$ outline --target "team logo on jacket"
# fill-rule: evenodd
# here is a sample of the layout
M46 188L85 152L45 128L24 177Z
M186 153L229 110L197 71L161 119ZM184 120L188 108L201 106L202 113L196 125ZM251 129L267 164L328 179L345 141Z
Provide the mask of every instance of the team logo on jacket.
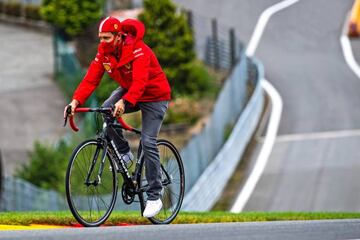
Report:
M128 70L131 69L131 65L132 64L128 63L124 65Z
M103 63L104 68L107 72L111 73L111 65L108 63Z

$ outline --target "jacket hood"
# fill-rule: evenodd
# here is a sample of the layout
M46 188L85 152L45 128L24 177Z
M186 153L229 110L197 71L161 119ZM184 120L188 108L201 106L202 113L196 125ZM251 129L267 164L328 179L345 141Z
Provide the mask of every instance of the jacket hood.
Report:
M137 52L134 52L135 49L143 49L140 47L144 44L142 40L144 36L145 32L145 28L144 24L140 21L135 19L127 19L121 22L121 30L122 32L127 34L127 36L124 41L122 48L122 52L121 55L120 60L117 66L119 67L131 61L137 56L141 53Z
M135 37L135 42L136 42L143 39L145 32L145 28L144 24L140 21L136 19L127 19L121 22L121 30L126 33L130 34Z

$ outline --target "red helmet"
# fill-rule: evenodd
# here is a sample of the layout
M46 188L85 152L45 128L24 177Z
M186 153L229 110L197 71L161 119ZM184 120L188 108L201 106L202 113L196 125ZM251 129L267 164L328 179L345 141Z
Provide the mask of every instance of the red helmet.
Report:
M121 25L120 20L117 19L117 18L109 16L100 22L99 29L99 33L102 32L119 32L121 28Z

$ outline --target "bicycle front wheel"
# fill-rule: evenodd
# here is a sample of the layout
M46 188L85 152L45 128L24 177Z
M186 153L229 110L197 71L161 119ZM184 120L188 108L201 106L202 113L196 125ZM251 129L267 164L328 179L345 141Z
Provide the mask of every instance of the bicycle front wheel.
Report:
M160 194L161 199L163 204L163 207L159 213L155 216L149 219L152 223L157 224L168 224L172 222L175 218L180 210L182 203L184 195L185 183L185 175L182 161L180 155L177 150L173 144L166 140L158 140L157 144L158 148L161 166L161 172L162 184L163 188ZM147 198L145 193L149 186L146 179L145 173L146 169L144 159L142 159L141 164L141 175L138 181L140 188L140 201L142 205L142 209L146 208L145 207L145 203Z
M89 227L93 227L98 226L106 221L114 207L117 195L117 181L115 169L113 163L107 154L103 157L105 149L102 143L96 140L89 140L80 144L74 151L69 162L66 177L66 194L69 207L73 215L78 222L84 226Z

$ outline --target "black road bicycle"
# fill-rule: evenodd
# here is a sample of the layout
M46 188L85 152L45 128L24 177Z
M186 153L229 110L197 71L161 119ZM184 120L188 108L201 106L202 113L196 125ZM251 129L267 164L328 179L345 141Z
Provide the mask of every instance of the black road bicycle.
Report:
M122 118L118 118L118 123L108 125L104 124L96 139L90 139L83 142L75 148L69 162L66 174L66 195L68 204L71 211L76 220L84 226L89 227L99 226L105 222L113 210L117 197L119 180L117 174L120 173L122 177L121 195L123 200L126 204L132 204L137 196L140 204L141 214L143 213L147 199L146 192L148 185L145 175L145 167L143 154L140 140L134 172L131 173L127 167L125 161L120 157L116 147L109 137L107 133L108 128L118 129L119 128L132 132L140 136L142 132L126 124ZM185 179L185 175L182 161L179 152L172 143L161 138L157 143L160 157L161 165L162 184L161 199L163 203L163 209L157 215L148 219L155 224L169 224L175 219L181 207L184 195ZM104 117L112 115L112 108L76 108L74 112L94 112L100 114ZM68 106L64 124L65 127L69 116L70 127L75 131L79 130L75 124L73 116L70 115L71 110Z

